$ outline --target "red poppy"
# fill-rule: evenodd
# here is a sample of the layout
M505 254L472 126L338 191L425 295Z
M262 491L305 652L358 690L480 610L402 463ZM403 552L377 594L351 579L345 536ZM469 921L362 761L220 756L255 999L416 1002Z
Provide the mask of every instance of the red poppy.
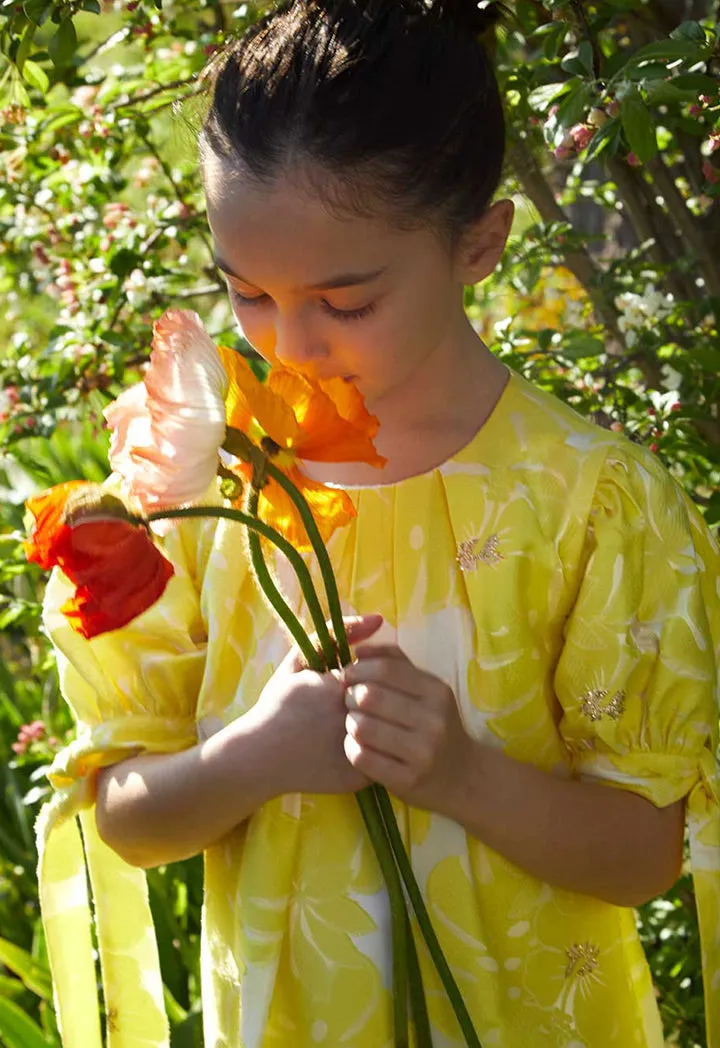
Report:
M56 486L30 498L26 504L34 518L34 528L24 547L27 558L45 570L58 566L75 587L75 595L60 608L75 631L88 638L123 627L154 604L163 593L175 569L154 543L146 526L130 515L122 501L98 485L82 482L70 482Z

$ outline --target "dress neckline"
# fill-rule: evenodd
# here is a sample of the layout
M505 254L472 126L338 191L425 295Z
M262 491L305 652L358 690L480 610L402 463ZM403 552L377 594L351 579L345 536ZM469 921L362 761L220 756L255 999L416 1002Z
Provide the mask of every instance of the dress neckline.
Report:
M386 490L396 489L402 486L428 477L442 471L468 454L476 451L479 443L492 439L492 432L500 426L513 389L521 377L512 369L503 364L506 369L508 376L500 395L492 409L480 426L466 443L442 461L424 470L390 482L370 484L342 484L331 482L322 482L325 487L346 491L350 493L355 492Z

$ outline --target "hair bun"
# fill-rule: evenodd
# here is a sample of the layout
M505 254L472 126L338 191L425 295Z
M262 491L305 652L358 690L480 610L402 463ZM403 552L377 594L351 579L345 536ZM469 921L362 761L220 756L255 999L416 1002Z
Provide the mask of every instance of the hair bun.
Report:
M435 0L433 10L443 21L452 22L464 30L478 36L483 34L497 24L505 13L502 4L496 0Z

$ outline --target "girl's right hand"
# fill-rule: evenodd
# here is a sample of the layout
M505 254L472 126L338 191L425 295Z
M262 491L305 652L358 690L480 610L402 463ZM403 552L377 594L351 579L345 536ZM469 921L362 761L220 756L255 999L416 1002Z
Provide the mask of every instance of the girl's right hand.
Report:
M351 766L344 752L346 710L344 686L332 672L321 674L305 668L303 656L294 648L283 661L263 690L256 704L242 720L250 719L263 737L267 732L267 750L274 765L270 777L275 795L287 793L327 793L338 794L358 791L369 784L369 780ZM344 620L350 644L362 643L378 631L383 621L379 614Z

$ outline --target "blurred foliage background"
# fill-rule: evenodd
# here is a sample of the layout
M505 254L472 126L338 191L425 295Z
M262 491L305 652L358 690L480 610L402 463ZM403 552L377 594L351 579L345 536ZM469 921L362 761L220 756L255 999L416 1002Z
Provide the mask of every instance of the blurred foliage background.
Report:
M205 97L203 71L217 50L272 5L224 0L0 0L0 811L0 1043L9 1048L59 1047L36 893L33 821L47 792L46 767L73 732L38 615L43 579L22 557L23 501L31 491L69 478L103 479L109 469L101 412L147 361L152 322L170 304L197 308L215 339L252 353L236 330L210 250L193 140ZM505 187L518 205L513 239L495 276L467 293L467 309L477 329L503 360L598 422L649 445L715 525L720 519L720 251L720 121L718 4L702 0L515 0L505 24L490 41L506 101L509 139ZM698 937L691 880L685 875L666 896L643 907L637 918L655 978L669 1045L700 1048L705 1045ZM151 894L175 1048L201 1048L198 960L203 863L198 859L150 872Z

